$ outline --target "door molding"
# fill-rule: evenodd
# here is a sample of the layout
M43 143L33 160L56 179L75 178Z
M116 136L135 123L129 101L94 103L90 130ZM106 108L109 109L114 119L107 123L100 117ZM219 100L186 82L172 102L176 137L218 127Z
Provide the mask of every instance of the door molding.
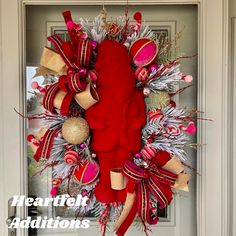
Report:
M198 34L198 110L203 111L202 118L209 117L215 122L198 122L198 142L204 145L198 151L198 171L202 174L197 179L197 188L198 236L229 236L232 228L229 218L232 213L230 203L230 189L231 183L230 174L230 158L232 147L230 126L232 119L230 115L230 103L231 93L228 70L228 0L152 0L148 1L130 0L129 5L196 4L198 7L198 17L199 21ZM25 74L23 70L25 42L24 27L25 17L24 10L26 5L101 5L103 1L57 0L2 0L0 8L0 27L1 33L0 46L2 50L0 64L1 73L0 84L1 93L0 98L1 110L0 135L5 138L0 143L0 153L2 157L0 161L3 170L0 174L3 193L0 197L0 207L4 210L0 220L4 223L7 216L7 201L13 194L23 194L27 193L26 184L27 179L26 166L24 133L25 123L13 112L13 107L24 113L23 91ZM127 1L105 0L106 5L125 5ZM7 235L6 227L1 224L3 235ZM17 215L23 217L25 213L23 208ZM7 188L8 185L14 186L15 191ZM11 14L11 20L9 20L9 14ZM13 162L9 162L10 157ZM23 231L18 234L23 235Z
M234 170L235 170L236 166L236 162L234 158L232 158L236 156L236 17L232 17L231 20L231 39L230 37L231 42L230 46L231 50L230 65L230 73L232 88L232 102L231 100L232 108L232 120L231 125L233 126L232 141L232 153L231 164L232 162L231 171L231 176L232 180L231 187L232 187L231 200L230 204L231 204L233 211L231 216L232 222L231 222L233 227L232 230L232 235L236 235L236 205L234 200L236 196L236 174Z

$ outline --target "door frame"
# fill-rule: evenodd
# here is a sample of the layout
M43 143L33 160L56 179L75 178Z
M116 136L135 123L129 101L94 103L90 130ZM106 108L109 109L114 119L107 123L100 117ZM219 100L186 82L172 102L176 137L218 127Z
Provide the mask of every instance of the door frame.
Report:
M231 83L228 73L228 0L152 0L148 1L130 0L128 4L143 5L182 4L196 4L198 8L198 105L198 111L203 111L202 118L207 117L211 118L215 122L198 122L198 143L205 144L199 148L198 153L197 167L202 176L197 176L197 224L198 236L230 236L233 222L229 219L233 216L230 205L231 201L231 175L230 160L232 152L232 135L230 127L232 123L231 105L230 100L232 93L230 87ZM1 181L0 204L0 230L7 236L5 221L7 217L7 200L15 194L23 195L27 193L26 183L27 175L25 169L26 165L25 150L25 123L13 112L13 107L23 113L25 105L23 100L24 76L22 56L24 52L25 44L24 25L25 19L24 10L26 5L74 5L101 5L103 1L57 0L1 0L0 5L0 30L1 34L0 43L1 52L0 57L0 137L5 137L0 143L0 177ZM125 5L127 0L106 0L105 4ZM17 214L21 217L25 215L25 210L21 209ZM13 188L7 188L10 184ZM23 231L19 234L23 236Z

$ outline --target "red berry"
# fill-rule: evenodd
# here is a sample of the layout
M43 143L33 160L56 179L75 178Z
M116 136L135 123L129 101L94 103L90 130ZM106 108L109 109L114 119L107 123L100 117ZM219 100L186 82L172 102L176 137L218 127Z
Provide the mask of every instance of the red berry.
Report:
M65 148L65 149L69 151L70 149L71 151L72 145L68 144L70 145L66 145Z
M176 102L172 100L170 102L170 106L175 108L176 106Z
M136 12L133 17L136 21L141 21L142 19L142 14L140 12Z
M36 81L32 82L31 85L32 89L37 89L39 85L38 84Z
M154 141L152 137L150 137L147 139L148 143L153 143L153 141Z
M35 139L35 136L31 134L30 133L27 137L27 141L30 142L33 140L31 139Z

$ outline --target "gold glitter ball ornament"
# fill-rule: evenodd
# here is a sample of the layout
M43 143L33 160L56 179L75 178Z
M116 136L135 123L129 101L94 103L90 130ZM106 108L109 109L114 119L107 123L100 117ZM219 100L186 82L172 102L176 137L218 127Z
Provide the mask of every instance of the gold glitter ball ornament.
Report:
M63 137L68 143L77 145L82 143L88 138L89 134L89 126L86 120L80 117L71 117L64 122L62 126L62 135Z
M170 96L167 92L161 91L157 91L159 92L152 92L145 98L148 110L154 110L158 109L160 110L164 108L170 104Z

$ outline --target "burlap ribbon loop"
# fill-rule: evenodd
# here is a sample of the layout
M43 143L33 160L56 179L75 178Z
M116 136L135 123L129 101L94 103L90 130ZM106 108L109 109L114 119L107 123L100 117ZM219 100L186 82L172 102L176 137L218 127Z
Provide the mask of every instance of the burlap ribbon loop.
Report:
M99 101L99 97L92 83L89 83L86 87L86 89L85 90L81 92L76 94L74 97L77 103L85 110L92 106Z
M122 169L120 168L116 168L118 169L112 169L114 170L110 171L111 184L111 188L115 190L121 190L126 188L126 178L124 178L124 176L122 172Z
M61 57L57 52L50 48L46 47L45 47L42 54L40 61L40 65L52 71L58 73L56 74L62 75L66 73L67 69L66 65Z

